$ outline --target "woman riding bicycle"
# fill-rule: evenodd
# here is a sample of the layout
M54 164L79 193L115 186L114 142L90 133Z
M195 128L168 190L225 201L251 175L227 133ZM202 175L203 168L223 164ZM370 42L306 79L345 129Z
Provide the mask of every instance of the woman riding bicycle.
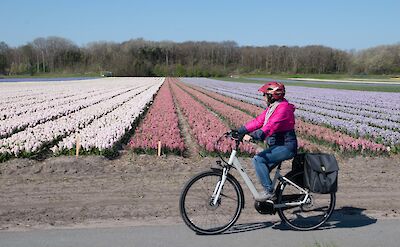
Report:
M284 98L285 94L285 88L282 83L274 82L268 82L257 91L262 92L268 107L261 114L238 129L239 135L244 136L243 140L248 141L252 139L262 141L266 140L268 148L258 153L252 160L257 175L264 189L262 195L259 200L264 201L270 199L274 196L273 192L272 183L269 174L272 169L282 161L292 158L296 155L297 149L297 140L295 132L295 119L294 115L295 107Z

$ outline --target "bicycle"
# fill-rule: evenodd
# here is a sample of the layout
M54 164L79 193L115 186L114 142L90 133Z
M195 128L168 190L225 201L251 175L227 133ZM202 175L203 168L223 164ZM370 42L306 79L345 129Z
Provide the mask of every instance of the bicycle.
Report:
M293 229L298 230L312 230L317 228L324 224L329 218L334 210L336 199L335 193L325 194L319 194L313 193L303 185L304 170L293 170L282 176L280 173L282 162L277 165L273 181L273 185L275 196L273 200L259 201L260 194L255 187L253 183L236 156L239 145L242 141L237 132L232 131L226 133L218 139L217 143L224 137L229 137L235 141L235 148L232 149L228 162L218 153L220 160L217 160L217 166L196 175L187 182L182 191L180 198L180 212L183 219L187 226L198 234L218 234L227 230L236 223L239 217L241 212L245 205L245 200L243 190L240 183L230 172L232 169L236 169L239 173L255 199L255 208L261 214L274 214L278 213L280 219Z

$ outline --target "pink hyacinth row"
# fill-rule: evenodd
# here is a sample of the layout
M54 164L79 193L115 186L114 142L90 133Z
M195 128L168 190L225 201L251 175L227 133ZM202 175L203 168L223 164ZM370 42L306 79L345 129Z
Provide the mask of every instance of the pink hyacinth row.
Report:
M301 120L297 120L297 125L296 127L297 131L303 135L310 136L319 139L319 140L328 142L338 146L341 151L355 151L353 150L364 152L364 151L381 152L385 152L387 151L385 146L381 144L375 143L369 140L361 138L355 138L340 132L328 128L315 125L305 122Z
M249 121L253 118L253 117L240 110L230 106L220 101L216 100L209 96L203 93L193 89L190 87L182 83L177 83L180 87L192 95L208 107L229 121L233 126L231 127L237 128Z
M214 99L213 97L207 96L208 92L202 89L195 87L191 88L179 82L179 86L183 88L193 96L200 100L204 104L224 118L238 126L242 125L254 117L231 106ZM318 151L318 146L310 142L305 140L299 139L299 147L309 151ZM259 115L262 111L262 109L258 107L250 105L245 105L247 111L257 112ZM221 95L213 95L218 97L219 100L221 100L225 97L227 102L234 103L232 104L236 104L239 102L234 102L234 100Z
M314 124L327 127L346 134L355 138L364 138L376 143L380 143L386 145L388 150L393 149L394 153L398 152L400 143L400 131L399 127L400 115L400 98L398 93L367 92L363 91L344 90L315 88L294 86L287 86L286 90L286 94L289 101L295 104L297 109L295 115L305 121ZM255 83L239 83L200 78L183 78L183 82L193 85L236 99L256 105L264 107L262 96L256 93L260 85Z
M229 127L222 122L219 117L216 116L200 103L194 99L186 92L173 83L171 84L173 93L191 129L192 133L197 140L198 144L210 152L217 151L221 151L227 153L231 151L232 147L234 147L234 141L227 139L222 139L219 145L215 146L216 141L226 132L229 131ZM239 147L241 152L246 152L251 154L255 154L256 150L254 146L248 143L244 144L242 143Z
M194 89L203 93L217 100L238 108L243 110L247 112L253 116L256 116L260 114L262 110L259 106L253 105L249 103L237 100L217 93L212 91L209 91L200 87L196 87L191 85Z
M159 140L161 142L161 147L166 148L172 151L178 151L183 152L185 148L184 142L180 134L178 123L178 117L170 89L170 83L171 79L167 78L158 93L143 122L136 128L134 136L131 139L128 146L135 149L141 149L146 150L153 149L157 149Z
M340 132L325 127L312 124L304 122L300 119L296 119L296 130L300 135L309 136L318 140L330 143L338 146L340 150L345 151L359 151L386 152L386 147L382 145L363 138L355 138ZM223 102L230 105L246 111L254 116L260 114L263 109L260 107L225 96L214 92L208 91L200 87L190 86L200 93L206 94L213 98ZM303 146L314 149L317 147L312 146L310 142L303 140L302 141Z

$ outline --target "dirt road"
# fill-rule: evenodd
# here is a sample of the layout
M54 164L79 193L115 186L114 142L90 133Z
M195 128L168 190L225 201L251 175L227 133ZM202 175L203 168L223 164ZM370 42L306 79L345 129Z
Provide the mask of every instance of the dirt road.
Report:
M0 230L14 230L58 227L63 226L75 227L103 225L140 225L181 223L178 207L178 199L184 183L197 172L208 168L217 158L184 158L171 155L159 157L148 155L140 155L127 152L114 161L99 156L63 157L50 158L43 161L36 161L24 159L16 159L0 164ZM339 158L340 165L339 190L337 197L336 214L368 216L374 218L398 218L400 214L400 157L382 158L361 157L351 158ZM249 191L245 189L246 205L238 223L269 218L274 221L278 217L259 215L253 207L253 202ZM251 159L247 158L242 161L253 179L257 182L251 163ZM290 164L282 166L288 168Z

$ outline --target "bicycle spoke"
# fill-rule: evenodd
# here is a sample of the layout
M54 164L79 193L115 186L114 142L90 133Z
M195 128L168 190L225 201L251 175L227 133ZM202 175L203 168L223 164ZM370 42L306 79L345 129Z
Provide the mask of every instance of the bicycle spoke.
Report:
M225 195L226 194L221 193L221 197L224 196L222 197L230 199L236 201L238 200L234 197Z

